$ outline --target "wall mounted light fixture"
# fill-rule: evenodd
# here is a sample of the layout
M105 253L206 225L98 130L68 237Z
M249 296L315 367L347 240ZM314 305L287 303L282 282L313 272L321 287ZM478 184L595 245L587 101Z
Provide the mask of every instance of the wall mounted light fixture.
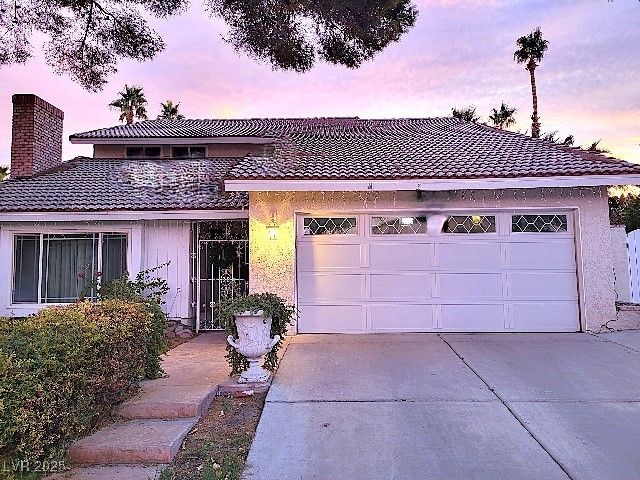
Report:
M276 222L276 218L274 213L266 227L268 232L269 238L271 240L276 240L277 236L277 233L279 226Z

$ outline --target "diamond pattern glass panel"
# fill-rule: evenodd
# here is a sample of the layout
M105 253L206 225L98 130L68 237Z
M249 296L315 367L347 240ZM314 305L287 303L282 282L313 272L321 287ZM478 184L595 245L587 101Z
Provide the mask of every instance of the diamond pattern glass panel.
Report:
M468 234L473 233L496 233L496 225L495 216L483 216L469 215L467 216L450 216L448 221L444 224L444 233Z
M356 222L356 217L306 217L303 222L304 230L304 235L331 235L335 234L340 235L357 233Z
M426 233L426 217L422 216L418 217L386 217L374 216L372 219L371 233L375 235L382 234L421 234Z
M567 216L565 215L549 214L551 215L512 215L512 232L523 233L542 233L549 232L554 233L567 231Z

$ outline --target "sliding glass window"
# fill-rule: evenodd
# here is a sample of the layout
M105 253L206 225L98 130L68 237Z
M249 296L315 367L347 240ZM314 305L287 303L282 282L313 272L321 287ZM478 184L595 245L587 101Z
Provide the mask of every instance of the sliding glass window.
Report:
M75 301L81 296L92 298L96 292L87 290L92 279L104 282L117 278L127 271L127 235L119 233L67 233L55 234L15 235L14 242L13 303L70 303Z

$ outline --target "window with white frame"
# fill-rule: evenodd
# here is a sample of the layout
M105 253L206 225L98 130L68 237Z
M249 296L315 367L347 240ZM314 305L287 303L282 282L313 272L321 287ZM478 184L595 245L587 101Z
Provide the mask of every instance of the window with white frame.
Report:
M30 234L26 233L14 235L14 259L12 303L70 303L76 301L81 295L92 297L96 292L86 291L92 280L104 282L118 278L127 271L127 235L123 233L64 233Z

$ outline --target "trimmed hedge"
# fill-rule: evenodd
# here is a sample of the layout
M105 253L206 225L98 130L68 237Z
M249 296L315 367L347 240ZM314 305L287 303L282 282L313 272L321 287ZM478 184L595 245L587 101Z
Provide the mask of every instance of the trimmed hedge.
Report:
M61 307L49 307L28 318L0 319L0 459L15 458L32 460L61 459L72 442L95 427L100 418L108 414L112 407L132 394L142 378L156 378L162 374L159 356L168 349L163 333L166 319L156 302L110 300L98 302L83 302Z

